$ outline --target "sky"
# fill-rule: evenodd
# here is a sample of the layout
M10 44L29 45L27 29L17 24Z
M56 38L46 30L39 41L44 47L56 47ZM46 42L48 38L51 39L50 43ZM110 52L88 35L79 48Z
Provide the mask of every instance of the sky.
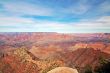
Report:
M0 32L51 32L68 33L105 33L110 33L110 0L0 0Z

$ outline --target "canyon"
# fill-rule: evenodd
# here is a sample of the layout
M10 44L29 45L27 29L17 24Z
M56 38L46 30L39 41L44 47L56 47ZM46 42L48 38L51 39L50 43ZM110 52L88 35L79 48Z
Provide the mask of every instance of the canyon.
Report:
M5 73L42 73L46 73L51 70L58 67L68 67L77 69L79 73L83 73L84 68L88 65L90 65L93 70L97 67L100 66L100 59L102 58L106 60L110 61L110 34L108 33L67 33L46 32L36 32L30 33L32 32L28 32L14 33L11 32L7 33L0 33L0 72Z

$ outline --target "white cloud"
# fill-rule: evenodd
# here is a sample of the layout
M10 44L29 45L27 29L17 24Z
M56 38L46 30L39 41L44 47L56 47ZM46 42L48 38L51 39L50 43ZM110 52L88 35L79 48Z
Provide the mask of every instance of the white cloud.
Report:
M36 15L45 16L49 16L53 14L53 13L52 9L42 6L38 5L36 5L26 2L21 2L17 1L16 3L12 2L4 2L0 3L3 5L5 11L10 12L8 13L12 13L16 15Z
M100 18L96 21L108 22L110 23L110 16L104 16Z
M70 23L66 23L56 22L48 21L36 20L29 18L20 17L14 16L10 16L12 17L3 15L0 17L0 32L62 32L66 33L66 32L68 33L73 32L77 32L75 33L80 32L109 32L110 28L110 16L104 16L95 20L96 21L83 21L75 23L74 22Z
M88 11L89 7L88 5L83 5L81 4L76 7L72 7L70 8L70 12L76 14L82 14Z
M104 12L102 13L110 12L110 1L109 0L104 2L99 6L99 11Z
M93 21L86 21L82 22L84 21L80 22L79 22L73 25L76 27L89 28L95 29L93 28L100 29L107 29L105 28L110 29L110 16L104 16L102 17L101 17Z
M19 24L17 25L22 24L31 24L36 23L31 19L19 17L11 17L5 16L1 16L0 19L0 25L12 25Z
M88 4L86 0L80 0L79 2L74 5L74 4L69 7L65 9L64 8L64 12L75 14L79 14L78 15L86 13L90 8L92 6Z

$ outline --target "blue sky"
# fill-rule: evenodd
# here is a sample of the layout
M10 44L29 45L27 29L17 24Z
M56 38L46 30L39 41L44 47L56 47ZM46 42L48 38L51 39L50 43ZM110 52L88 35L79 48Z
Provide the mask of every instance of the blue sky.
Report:
M110 31L110 0L0 0L0 32L52 32L69 33L89 33L100 32L104 32L109 33Z

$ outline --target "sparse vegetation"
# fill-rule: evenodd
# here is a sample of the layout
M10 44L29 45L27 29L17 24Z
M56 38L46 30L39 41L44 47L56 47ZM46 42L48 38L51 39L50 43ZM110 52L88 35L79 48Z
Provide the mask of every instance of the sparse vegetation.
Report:
M86 65L84 69L85 69L84 72L85 73L94 73L92 71L92 67L90 65Z
M21 58L22 60L22 62L24 62L29 59L30 61L32 58L28 53L26 49L27 48L20 48L16 50L15 49L14 54L15 54Z
M110 73L110 61L105 59L104 59L101 55L100 59L99 63L100 61L100 66L95 69L95 72L98 73Z

